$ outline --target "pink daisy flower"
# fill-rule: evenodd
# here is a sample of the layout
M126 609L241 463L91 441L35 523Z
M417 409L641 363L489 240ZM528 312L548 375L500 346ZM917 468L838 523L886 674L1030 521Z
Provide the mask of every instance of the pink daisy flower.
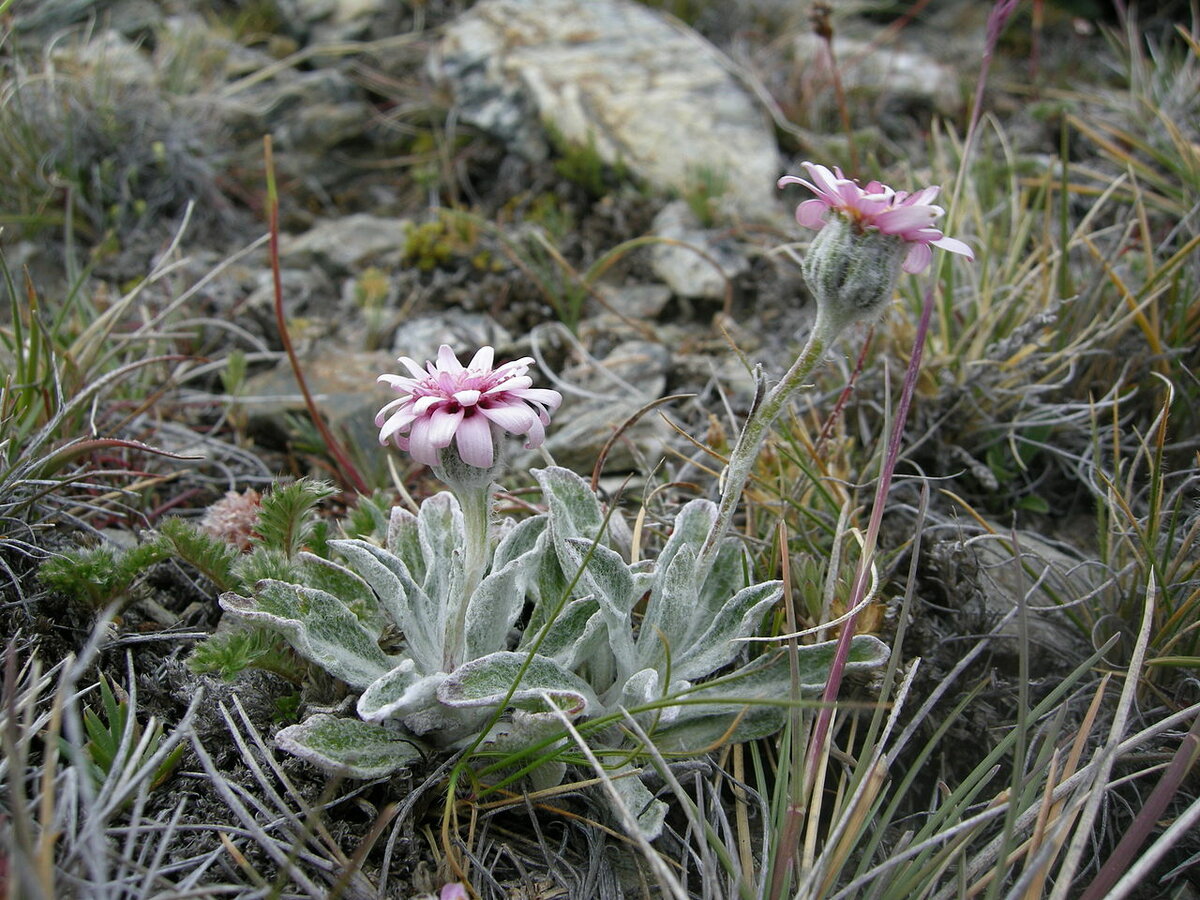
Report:
M809 229L820 230L827 223L826 212L831 209L847 218L861 230L874 229L884 234L895 235L911 245L902 264L903 271L914 274L924 271L932 260L931 246L962 255L970 260L974 259L973 251L963 242L946 236L933 224L946 210L931 203L940 190L937 186L927 187L915 193L897 191L877 181L871 181L864 187L845 177L838 167L832 169L806 161L801 165L808 170L811 181L790 175L779 178L778 187L798 183L811 190L817 197L800 203L795 212L796 222Z
M377 378L401 395L383 407L375 418L382 445L392 440L398 448L409 451L416 461L429 465L440 464L440 451L455 442L462 461L477 468L490 468L495 462L494 441L502 431L526 436L526 449L542 445L550 414L563 400L557 391L532 387L532 379L525 374L534 360L527 357L493 368L494 348L486 346L479 349L465 368L448 345L441 345L436 363L428 362L425 371L410 357L399 358L412 377L384 374Z

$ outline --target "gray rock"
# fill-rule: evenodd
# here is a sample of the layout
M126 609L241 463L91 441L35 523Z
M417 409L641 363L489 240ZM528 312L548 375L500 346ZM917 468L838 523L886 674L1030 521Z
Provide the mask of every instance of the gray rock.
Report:
M340 71L325 69L309 72L298 72L290 69L276 77L262 82L250 82L222 95L224 117L235 131L247 137L271 133L279 150L295 149L310 154L320 153L361 134L374 113L362 90Z
M567 141L583 145L592 140L598 153L611 164L618 161L659 189L688 190L707 172L726 185L726 197L743 212L765 214L773 207L773 185L780 172L778 151L768 119L752 97L728 71L718 50L693 31L630 0L484 0L451 24L430 63L436 77L450 83L462 119L498 136L535 161L548 153L543 123L550 123Z
M410 357L420 364L435 359L441 344L449 344L464 364L481 346L488 345L496 349L497 364L525 354L515 351L512 335L489 316L479 313L450 311L445 313L420 318L405 322L396 333L393 346L395 354ZM393 366L394 371L403 374L403 370Z
M336 303L336 290L333 282L320 267L311 266L306 268L286 267L281 270L280 279L286 313L291 316L301 315L317 317L316 321L331 319ZM260 270L255 274L253 287L241 305L242 313L258 321L274 341L277 332L274 309L274 280L270 270Z
M660 243L651 246L650 255L652 269L677 295L690 298L722 299L725 295L729 281L749 270L749 261L739 251L733 242L719 233L703 229L686 202L676 201L663 208L654 220L653 230L656 235L679 243L675 244Z
M1051 662L1045 651L1065 653L1068 657L1079 650L1085 639L1059 607L1059 603L1075 601L1096 591L1104 583L1105 575L1099 562L1088 562L1033 532L1023 530L1016 535L1021 557L1018 561L1009 530L997 524L994 533L937 542L931 545L930 557L952 596L961 598L964 605L975 602L980 604L985 627L991 629L1022 602L1027 606L1029 639L1035 651L1031 656L1040 669ZM1014 640L1020 636L1019 612L993 633L1009 640L996 645L996 651L1015 650Z
M296 31L305 32L309 43L334 43L383 37L397 33L404 4L397 3L392 0L284 0L279 4Z
M561 382L554 385L564 393L564 400L548 433L546 447L558 464L583 472L591 471L602 449L631 416L663 394L670 357L668 350L660 344L643 341L627 341L616 346L601 360L589 360L570 367L561 374ZM605 460L606 471L649 471L663 456L672 433L659 416L652 413L643 416L612 445Z
M278 61L263 50L243 45L229 35L213 28L199 14L187 13L167 17L156 33L155 57L160 68L168 72L173 92L201 93L213 89L213 82L220 84L222 91L228 82L262 71Z
M667 286L658 284L645 284L647 285L601 286L597 289L610 310L618 316L627 318L636 322L641 322L655 319L660 315L670 301L673 292Z
M868 38L861 39L839 35L834 37L833 47L842 84L847 91L870 96L897 96L926 101L938 112L948 115L958 111L962 101L959 91L959 74L951 67L916 47L897 48ZM801 32L794 37L793 52L796 60L808 78L831 78L823 40L810 32Z
M571 366L561 374L564 381L591 395L610 395L615 400L621 399L620 394L646 403L663 395L670 358L669 350L661 344L642 340L630 340L621 343L611 349L602 360L591 360Z
M152 85L158 80L153 64L145 52L115 29L109 29L87 40L63 42L55 45L51 55L60 72L82 75L124 85Z
M357 273L368 265L386 266L399 264L407 238L408 219L387 218L361 213L333 219L322 220L302 235L281 238L281 256L289 266L320 265L334 274Z
M379 438L373 421L375 414L389 400L388 391L376 381L381 373L396 371L392 355L385 352L366 353L342 346L333 341L313 342L312 350L301 362L305 380L318 409L335 432L343 428L357 445L370 446ZM245 393L239 400L261 427L263 423L278 423L286 413L304 410L305 404L289 363L285 359L274 369L248 379Z

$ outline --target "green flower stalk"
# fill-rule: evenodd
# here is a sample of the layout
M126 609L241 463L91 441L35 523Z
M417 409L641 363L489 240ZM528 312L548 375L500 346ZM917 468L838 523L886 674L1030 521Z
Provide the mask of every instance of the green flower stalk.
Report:
M902 272L918 274L930 266L933 246L974 259L971 249L961 241L946 236L933 224L945 211L931 203L940 189L934 185L914 193L898 192L874 180L864 187L842 175L841 170L804 162L812 181L786 175L777 182L780 188L793 183L808 187L816 196L798 205L795 216L799 225L819 231L802 262L802 272L817 304L817 315L807 343L778 385L756 399L728 461L717 519L697 562L702 579L710 570L719 547L728 530L755 461L776 418L801 387L833 341L851 324L878 319L892 298Z

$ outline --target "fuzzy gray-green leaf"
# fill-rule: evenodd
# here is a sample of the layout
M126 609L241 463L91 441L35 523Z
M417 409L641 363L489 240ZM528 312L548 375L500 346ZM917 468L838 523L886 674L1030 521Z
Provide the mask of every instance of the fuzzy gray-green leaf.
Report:
M301 723L280 730L275 739L278 747L329 772L354 778L367 779L385 776L423 758L420 747L413 739L381 726L350 718L341 718L325 714L316 714Z
M661 834L668 807L666 803L655 798L639 778L641 769L626 768L610 774L611 784L620 799L620 804L635 822L638 831L646 840L653 840Z
M418 521L419 536L421 552L427 568L425 578L421 585L427 596L444 611L454 583L461 575L461 556L464 539L464 519L458 500L450 492L441 492L425 500L421 505Z
M488 575L482 580L468 601L465 625L466 633L466 658L471 659L505 648L510 629L520 614L524 605L527 570L536 563L536 548L532 546L522 554Z
M504 702L527 710L546 711L545 695L568 716L587 714L598 702L592 689L585 681L548 658L541 656L528 657L525 653L501 651L463 664L450 674L437 691L440 702L457 707L495 707ZM515 682L517 686L509 698L509 692Z
M700 588L698 608L694 623L697 627L689 634L688 643L694 643L697 636L704 631L731 597L748 584L749 566L744 543L736 538L727 538L721 545L709 574Z
M445 673L437 672L432 675L424 675L416 669L413 659L405 659L400 664L367 687L357 702L357 712L365 720L371 722L382 722L407 716L436 704L436 689L445 677Z
M423 582L425 575L425 561L421 551L418 522L416 516L402 507L396 506L391 510L385 547L393 554L403 561L411 576L418 584Z
M634 593L635 581L628 567L617 553L605 547L583 539L572 539L564 543L565 566L571 575L582 569L575 591L593 596L599 603L608 629L610 647L621 674L630 674L635 666L636 654L631 632L630 613L638 598Z
M219 603L226 611L242 619L280 631L299 654L354 687L363 689L392 668L393 664L378 647L379 634L370 632L353 612L336 597L321 590L272 580L263 580L256 584L253 597L247 598L231 592L221 595Z
M521 521L511 528L501 539L493 555L492 570L497 572L514 559L536 548L542 535L546 531L548 520L545 515L538 515Z
M538 654L553 659L568 670L574 670L593 650L597 635L604 631L604 617L600 610L598 602L591 597L570 601L548 627L545 637L538 646ZM531 645L538 633L529 628L523 635L519 647L524 649Z
M689 701L680 714L682 720L702 714L704 707L692 704L699 700L720 706L732 704L788 699L792 690L792 677L789 651L781 650L763 656L730 674L701 685L682 696ZM813 695L825 687L838 641L829 641L819 644L801 646L796 650L800 692ZM889 649L880 640L870 635L855 635L852 640L845 672L877 667L888 659Z
M552 466L542 470L532 469L533 473L542 488L544 498L549 508L551 526L559 540L574 538L595 540L600 537L604 522L604 516L598 500L586 482L575 473L567 469Z
M443 649L442 644L441 617L445 614L437 603L415 582L406 565L397 555L368 542L356 539L331 541L330 546L343 556L351 566L374 591L383 610L402 631L408 643L408 654L414 658L422 671L433 671L440 667Z
M683 642L697 613L696 554L691 544L683 544L672 556L665 572L659 572L649 599L637 643L638 664L644 666L665 664L668 655L685 650Z
M654 742L660 751L696 755L715 750L727 744L744 742L769 736L779 730L786 722L786 709L779 706L742 706L732 713L728 706L717 708L723 711L708 713L685 719L662 723L653 735Z
M745 646L740 640L754 633L767 609L778 600L782 592L782 582L772 581L749 586L738 592L725 603L707 629L700 634L688 648L680 648L672 660L672 676L692 680L704 677L732 661Z
M338 563L303 550L297 557L301 575L296 580L304 585L321 589L337 597L362 621L370 626L376 623L379 614L377 597L370 587L357 573Z

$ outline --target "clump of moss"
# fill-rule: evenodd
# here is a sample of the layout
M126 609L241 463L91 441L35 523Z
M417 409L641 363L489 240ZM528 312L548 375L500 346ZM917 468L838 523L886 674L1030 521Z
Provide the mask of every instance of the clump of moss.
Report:
M479 272L499 272L505 267L489 247L481 246L481 230L472 217L442 209L433 220L419 225L411 224L407 227L403 258L404 263L426 273L441 268L456 268L464 262Z
M610 163L603 158L596 146L594 137L589 133L586 141L582 143L570 140L552 125L548 125L546 130L555 155L554 168L558 175L581 188L591 200L597 200L611 193L618 187L631 181L631 174L626 166L621 162Z

